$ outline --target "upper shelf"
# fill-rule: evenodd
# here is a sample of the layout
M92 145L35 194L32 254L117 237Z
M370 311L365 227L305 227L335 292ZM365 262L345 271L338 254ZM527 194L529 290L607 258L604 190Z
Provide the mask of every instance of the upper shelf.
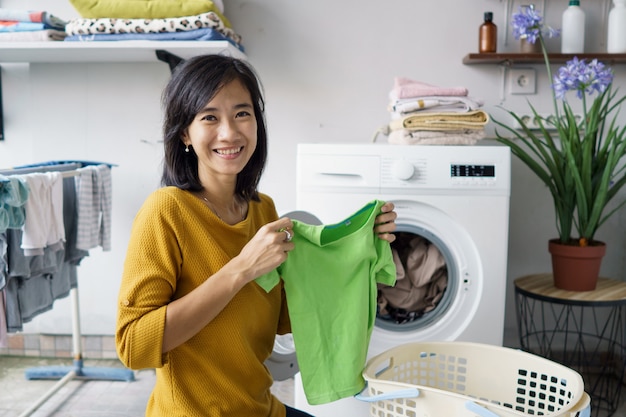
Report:
M201 54L224 54L244 59L246 55L228 41L159 41L137 40L135 41L114 41L70 42L57 41L43 42L0 42L0 63L73 63L120 62L157 62L155 50L165 50L184 59Z
M468 65L491 64L509 65L524 64L544 64L544 56L540 53L469 53L463 59L463 64ZM608 65L626 63L626 54L596 53L572 54L560 54L550 53L549 58L551 63L564 63L576 56L580 59L584 59L588 60L597 59Z

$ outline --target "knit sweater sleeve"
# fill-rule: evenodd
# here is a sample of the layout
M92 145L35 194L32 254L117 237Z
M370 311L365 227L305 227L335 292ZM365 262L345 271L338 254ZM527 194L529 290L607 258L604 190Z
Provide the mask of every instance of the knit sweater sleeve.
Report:
M156 368L163 366L164 356L161 351L164 332L166 308L174 295L182 261L181 251L178 245L181 218L179 203L168 195L157 191L148 198L138 213L133 224L124 265L121 287L119 292L116 337L117 352L122 362L131 369Z

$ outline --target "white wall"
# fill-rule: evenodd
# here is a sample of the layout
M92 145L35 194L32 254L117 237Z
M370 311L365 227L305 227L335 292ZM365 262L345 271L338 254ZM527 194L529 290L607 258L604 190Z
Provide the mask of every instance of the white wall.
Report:
M388 122L387 95L397 75L441 86L466 86L472 96L485 99L485 109L498 118L504 117L498 106L518 111L528 111L527 98L543 113L551 110L548 81L542 65L524 65L538 69L537 95L511 96L505 82L506 69L495 65L463 66L462 57L478 48L478 29L485 11L492 11L499 30L498 51L518 51L517 42L505 34L508 17L521 1L475 0L395 0L384 2L365 0L301 2L282 0L235 0L226 2L226 14L243 38L248 58L260 74L266 91L270 155L261 190L273 196L280 212L286 212L295 206L295 174L295 158L297 142L370 142L376 130ZM143 64L2 65L6 141L0 144L0 167L56 159L92 159L119 164L113 171L114 189L113 250L109 252L93 251L79 269L82 327L85 334L113 334L117 292L129 229L135 212L147 194L158 185L160 170L160 91L170 74L167 65L156 62ZM515 159L512 185L509 263L507 307L506 334L515 338L515 325L512 298L512 279L522 275L550 270L546 241L556 235L550 198L545 188ZM601 273L614 278L626 279L626 209L622 209L597 237L610 243ZM588 51L605 51L604 36L609 0L583 0L582 6L588 13ZM60 299L53 310L38 317L25 328L29 332L69 333L69 301ZM78 16L68 2L57 0L0 0L0 6L47 10L65 19ZM560 28L560 15L568 1L550 1L544 14L548 23ZM626 63L614 66L618 86L625 90ZM558 41L552 40L549 48L558 53ZM544 11L543 1L536 4Z

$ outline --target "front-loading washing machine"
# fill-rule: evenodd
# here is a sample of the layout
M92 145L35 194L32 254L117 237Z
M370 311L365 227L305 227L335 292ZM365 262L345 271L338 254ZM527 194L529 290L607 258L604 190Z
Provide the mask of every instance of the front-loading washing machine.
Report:
M408 293L386 296L388 288L379 288L379 311L369 345L368 358L399 345L417 341L451 341L455 340L502 345L506 285L510 189L510 149L504 146L424 146L377 144L299 144L297 152L297 181L296 208L314 214L324 224L336 223L374 199L394 202L397 215L396 241L392 245L399 273L402 269L405 279L425 255L439 263L436 268L430 267L433 276L427 301L423 291L414 291L426 301L408 302L404 298ZM312 406L307 403L299 375L295 375L295 406L318 417L368 415L368 404L352 398L346 398L327 404ZM402 298L403 306L390 306L389 299ZM420 309L409 311L403 307L421 305Z

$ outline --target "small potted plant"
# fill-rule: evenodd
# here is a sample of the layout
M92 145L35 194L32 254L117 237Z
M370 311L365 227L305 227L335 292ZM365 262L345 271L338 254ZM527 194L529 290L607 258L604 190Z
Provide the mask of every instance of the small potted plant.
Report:
M553 274L557 288L579 291L594 290L598 278L601 260L605 252L605 243L595 240L597 230L625 201L618 202L616 207L610 209L608 205L626 182L626 128L617 125L616 117L626 96L617 97L617 90L613 88L613 74L611 69L595 59L588 62L575 57L560 68L556 75L552 75L549 57L545 47L544 36L558 36L558 32L544 25L539 11L533 8L521 8L513 16L512 22L514 35L517 39L523 38L532 43L540 42L548 77L552 82L553 116L545 119L540 116L534 106L530 106L539 129L533 131L514 111L506 111L518 122L520 129L494 119L494 123L505 130L504 134L496 128L496 140L510 147L513 154L537 175L550 191L555 209L558 237L549 241L549 249L552 255ZM558 262L558 255L569 250L580 253L587 260L596 258L594 265L587 267L585 262L566 254L568 260L573 262L573 270L566 270ZM567 100L568 92L582 101L583 117L579 121ZM578 283L574 278L581 278L586 270L592 282Z

